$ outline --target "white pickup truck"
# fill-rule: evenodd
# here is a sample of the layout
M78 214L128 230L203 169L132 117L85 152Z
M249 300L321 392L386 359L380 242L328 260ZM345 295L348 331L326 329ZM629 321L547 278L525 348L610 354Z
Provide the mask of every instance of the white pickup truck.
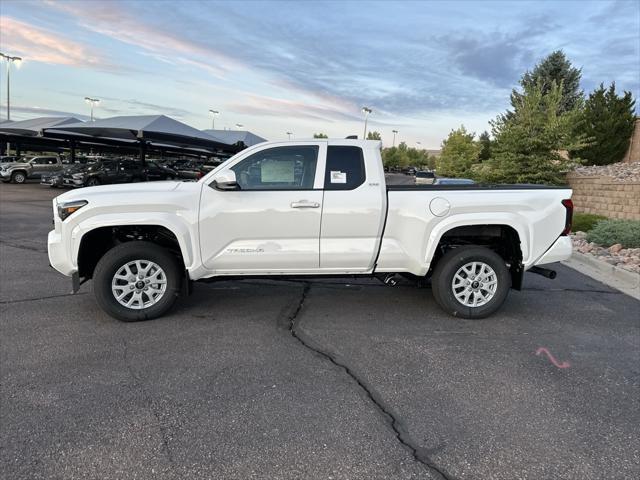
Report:
M469 185L386 185L379 142L346 139L262 143L241 152L196 182L163 182L91 187L68 192L53 199L55 229L48 234L48 249L51 266L63 274L72 277L74 293L87 280L92 278L97 303L111 316L126 321L150 319L165 314L180 293L190 292L191 281L256 276L283 276L290 277L374 275L392 284L398 274L430 279L435 300L447 313L464 318L483 318L500 308L511 288L520 289L524 272L529 269L553 278L555 272L538 266L569 258L572 250L570 232L572 212L571 189L529 185L493 186Z

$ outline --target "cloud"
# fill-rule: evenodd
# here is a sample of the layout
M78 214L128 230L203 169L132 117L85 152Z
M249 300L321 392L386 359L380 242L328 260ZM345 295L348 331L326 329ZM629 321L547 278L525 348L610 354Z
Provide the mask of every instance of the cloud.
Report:
M89 120L89 116L74 112L70 112L61 110L37 107L38 106L33 106L11 105L11 112L20 114L22 113L27 114L28 118L40 117L42 116L65 117L75 117L83 121Z
M0 19L0 25L2 32L2 49L18 55L23 55L31 61L71 66L81 68L91 68L103 70L113 70L117 68L107 60L101 53L91 49L86 46L75 42L62 35L37 27L25 22L3 15Z
M343 112L327 106L303 102L250 94L243 97L244 101L241 103L230 103L226 107L238 113L280 117L305 118L330 122L342 120L353 121L360 121L361 117L347 112Z
M168 28L161 28L145 21L144 15L131 14L123 3L111 1L91 1L91 8L80 2L55 2L47 0L48 5L75 17L83 28L135 46L150 52L159 60L167 63L195 65L205 69L212 75L219 77L241 66L234 59L221 53L207 44L191 40L184 36L173 32Z

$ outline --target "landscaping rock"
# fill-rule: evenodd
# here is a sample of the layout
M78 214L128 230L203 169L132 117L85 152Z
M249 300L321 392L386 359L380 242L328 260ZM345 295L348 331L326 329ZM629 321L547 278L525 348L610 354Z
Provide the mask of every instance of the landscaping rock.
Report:
M583 254L595 257L619 268L636 273L640 273L640 248L625 248L620 244L613 245L607 248L586 240L586 235L582 232L578 232L572 235L572 241L575 250Z
M619 253L623 248L623 246L622 245L618 243L619 244L615 244L610 247L609 248L610 253L615 254Z
M629 163L622 162L603 166L586 166L578 167L574 170L575 174L582 176L591 176L602 175L611 177L622 182L636 182L640 181L640 162L635 162Z

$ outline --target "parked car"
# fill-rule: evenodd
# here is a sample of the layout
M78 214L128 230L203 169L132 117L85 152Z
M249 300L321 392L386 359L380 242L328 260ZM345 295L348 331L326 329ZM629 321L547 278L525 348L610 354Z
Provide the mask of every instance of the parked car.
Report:
M433 184L435 180L435 173L431 171L417 171L415 175L415 184L419 185L424 184Z
M171 168L162 164L157 163L154 161L147 161L144 170L146 180L150 181L159 180L173 180L178 178L178 172Z
M94 186L104 184L124 183L144 181L146 179L146 175L141 163L134 160L127 160L112 159L110 160L102 160L90 165L83 169L68 172L63 175L63 186L79 187Z
M179 178L187 180L197 180L203 177L204 175L201 163L194 161L188 161L175 166Z
M473 179L459 178L436 178L434 184L437 185L472 185L476 183Z
M484 318L499 309L511 288L521 289L525 270L550 276L555 272L539 266L569 258L572 252L570 233L573 207L570 188L533 185L505 185L486 187L474 185L437 186L385 185L380 141L344 140L262 143L241 152L198 182L161 182L70 191L54 199L54 229L48 235L49 264L71 278L74 292L82 281L92 279L97 303L111 316L126 321L156 318L169 310L180 292L188 292L191 281L244 276L375 275L391 286L400 273L431 279L433 298L450 315L465 318Z
M91 165L96 162L94 160L86 158L78 158L75 163L69 164L61 171L58 171L51 174L46 174L41 177L41 184L50 186L52 188L64 187L64 175L71 176L75 173L83 172Z
M11 182L21 184L26 182L29 179L39 179L41 176L62 170L63 166L59 157L55 156L35 156L23 161L11 163L6 163L0 164L0 178L4 183Z
M405 167L403 168L402 169L402 173L404 173L406 175L415 175L416 171L417 170L413 167Z

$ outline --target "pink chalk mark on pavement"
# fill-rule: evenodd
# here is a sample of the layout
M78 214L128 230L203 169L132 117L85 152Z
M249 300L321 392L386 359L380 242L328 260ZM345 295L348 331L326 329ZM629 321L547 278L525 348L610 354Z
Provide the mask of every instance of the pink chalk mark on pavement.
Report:
M536 352L537 357L538 356L542 353L545 353L551 362L552 363L558 368L562 369L567 368L571 367L570 366L569 362L566 361L559 363L554 357L548 350L547 348L543 347L539 347Z

